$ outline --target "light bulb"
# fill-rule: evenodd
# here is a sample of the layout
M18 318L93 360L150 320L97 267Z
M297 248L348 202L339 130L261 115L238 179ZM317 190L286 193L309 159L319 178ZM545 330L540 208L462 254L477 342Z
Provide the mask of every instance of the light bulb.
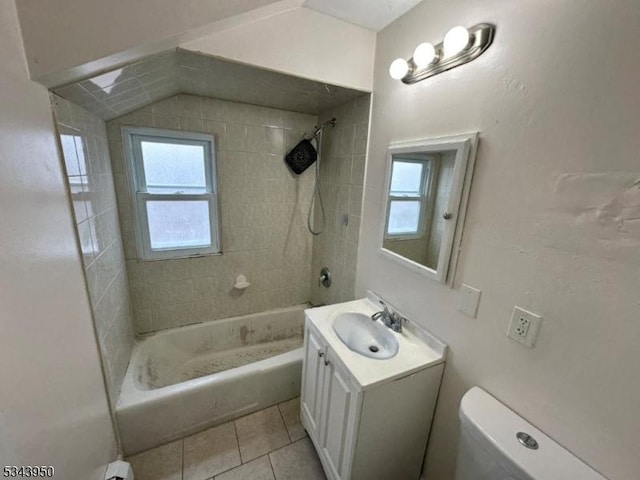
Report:
M464 26L456 26L448 31L444 38L443 44L444 56L449 57L456 55L466 49L470 43L470 33Z
M392 78L398 80L403 78L407 74L409 70L409 66L406 60L402 59L403 58L398 58L392 62L389 69L389 73Z
M434 46L430 43L422 43L416 47L413 56L413 61L417 67L425 67L430 64L436 60L436 52Z

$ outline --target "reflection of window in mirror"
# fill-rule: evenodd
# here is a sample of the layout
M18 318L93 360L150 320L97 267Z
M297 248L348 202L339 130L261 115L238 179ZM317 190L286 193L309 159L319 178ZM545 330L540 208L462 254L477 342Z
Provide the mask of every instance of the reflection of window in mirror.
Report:
M434 215L434 212L444 211L450 193L455 151L436 153L409 153L393 155L385 236L383 247L431 269L436 269L438 261L444 220L441 215Z
M429 213L427 207L427 200L432 189L430 184L433 177L431 157L407 154L402 156L394 157L392 168L389 196L389 212L385 238L401 240L415 239L423 236L426 222L425 218Z

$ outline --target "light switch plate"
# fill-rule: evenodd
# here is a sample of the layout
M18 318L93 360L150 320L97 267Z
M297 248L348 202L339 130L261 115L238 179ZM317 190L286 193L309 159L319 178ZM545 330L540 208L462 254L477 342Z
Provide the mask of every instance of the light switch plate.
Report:
M461 287L458 300L457 309L466 315L472 318L476 317L481 294L481 290L475 288L463 283Z
M536 314L515 306L513 310L512 315L507 334L510 338L531 348L533 347L541 325L542 317Z

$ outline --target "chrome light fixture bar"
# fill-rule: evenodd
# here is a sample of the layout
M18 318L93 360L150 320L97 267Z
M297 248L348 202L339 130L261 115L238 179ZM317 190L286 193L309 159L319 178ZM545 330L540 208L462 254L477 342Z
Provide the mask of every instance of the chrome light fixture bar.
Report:
M494 25L482 23L467 29L463 27L454 27L447 34L443 42L433 46L433 53L431 56L431 44L420 44L413 56L406 64L406 72L401 66L402 59L397 59L392 65L391 76L400 79L406 84L412 84L469 62L480 56L491 44L494 37L495 29ZM431 61L424 65L425 61L422 57L416 62L415 55L425 56L425 50L427 59L431 57ZM392 68L395 63L395 72Z

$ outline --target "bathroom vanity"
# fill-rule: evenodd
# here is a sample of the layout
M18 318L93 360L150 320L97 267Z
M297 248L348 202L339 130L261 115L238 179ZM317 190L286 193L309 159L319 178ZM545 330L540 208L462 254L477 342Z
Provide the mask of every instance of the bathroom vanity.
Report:
M318 453L328 478L346 480L403 478L409 480L419 478L445 361L446 346L428 333L409 323L398 333L371 319L371 315L382 309L378 297L369 293L368 298L345 303L306 310L302 389L301 398L301 419ZM338 335L334 327L338 319L343 325L346 317L353 326L352 331ZM370 343L369 353L361 350ZM362 320L372 324L358 323L358 317ZM375 357L379 353L388 358Z

